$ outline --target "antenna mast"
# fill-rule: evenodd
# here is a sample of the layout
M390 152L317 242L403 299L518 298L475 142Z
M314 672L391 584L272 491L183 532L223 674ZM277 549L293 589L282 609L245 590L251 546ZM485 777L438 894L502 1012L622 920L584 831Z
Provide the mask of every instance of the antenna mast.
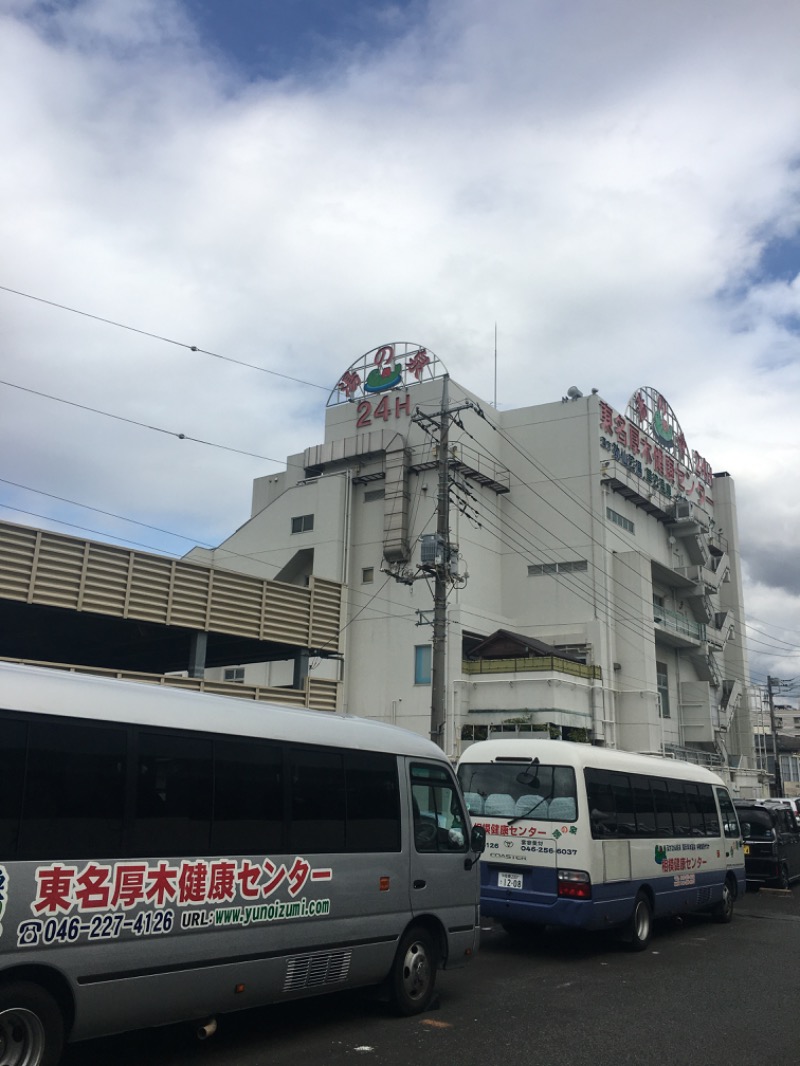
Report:
M493 406L497 410L497 324L495 321L494 332L494 402Z

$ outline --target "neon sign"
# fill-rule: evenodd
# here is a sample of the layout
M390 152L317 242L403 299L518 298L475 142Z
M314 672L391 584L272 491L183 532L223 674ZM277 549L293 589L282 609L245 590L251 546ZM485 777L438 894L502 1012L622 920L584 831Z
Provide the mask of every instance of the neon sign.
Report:
M700 503L711 502L709 490L713 485L713 472L709 463L696 451L690 452L685 436L671 407L662 395L650 387L642 387L634 393L629 402L626 416L618 415L605 401L600 404L601 447L633 473L646 480L649 486L668 498L676 496L695 500Z
M685 436L671 407L665 398L656 390L650 387L641 387L631 398L628 404L627 415L629 420L642 431L649 433L663 450L669 453L709 486L713 486L713 472L710 464L695 450L690 453Z
M397 388L408 388L421 382L442 377L448 372L443 364L433 352L422 346L408 342L394 342L380 346L359 357L342 375L329 397L326 406L330 407L346 402L353 402L366 396L384 393Z

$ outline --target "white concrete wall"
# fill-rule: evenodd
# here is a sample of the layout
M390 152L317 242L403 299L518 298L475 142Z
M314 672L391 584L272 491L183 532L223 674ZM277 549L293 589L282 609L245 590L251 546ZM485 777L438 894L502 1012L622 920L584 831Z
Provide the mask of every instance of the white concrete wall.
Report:
M451 454L483 469L497 464L507 470L511 491L505 495L467 479L469 516L451 508L451 537L459 545L459 572L470 577L450 594L448 617L447 694L449 698L446 750L458 754L460 729L482 698L498 716L525 711L567 724L571 715L592 722L595 738L615 746L647 751L700 739L700 724L713 737L711 717L717 696L699 677L690 657L653 633L653 560L668 570L689 564L683 542L671 539L664 523L602 484L610 453L601 449L600 396L498 412L451 381L449 403L478 402L485 417L467 408L460 415L464 428L450 427ZM402 585L382 573L385 500L364 498L384 485L380 479L354 485L351 480L383 472L385 456L364 451L401 434L415 465L434 456L430 439L414 420L417 409L435 416L442 402L441 379L389 396L381 418L374 415L381 397L372 397L369 419L357 402L326 409L324 444L312 452L330 458L323 477L304 483L303 455L293 456L285 473L258 479L253 490L253 517L211 555L215 563L274 578L298 551L313 548L313 574L348 583L344 640L344 712L383 718L427 734L430 721L431 686L414 684L414 646L431 643L431 626L417 625L419 609L432 614L432 594L424 580ZM588 644L603 681L584 685L557 678L522 678L470 689L461 670L461 637L466 632L487 636L501 627L557 644ZM410 568L419 560L419 535L435 531L438 484L436 468L408 474ZM697 506L725 529L733 546L732 580L720 590L720 604L743 614L733 484L729 478L715 481L716 506ZM658 717L656 659L668 663L671 718ZM746 659L740 637L723 652L725 675L746 677ZM587 571L530 577L529 565L587 561ZM314 532L291 535L291 517L315 514ZM655 580L669 610L688 612L670 586ZM608 507L635 526L631 532L606 518ZM745 749L748 729L737 727L736 744ZM630 483L641 493L647 488L631 474ZM373 568L373 581L363 581L364 568ZM687 698L687 723L682 720L682 699Z

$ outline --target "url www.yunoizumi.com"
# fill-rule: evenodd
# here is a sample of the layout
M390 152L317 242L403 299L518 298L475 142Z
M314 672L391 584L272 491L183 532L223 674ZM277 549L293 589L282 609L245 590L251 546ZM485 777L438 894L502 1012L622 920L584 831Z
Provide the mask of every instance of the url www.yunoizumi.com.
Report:
M183 927L206 925L224 926L231 925L247 925L255 923L324 916L330 914L331 899L303 899L287 902L275 901L265 904L228 908L220 908L209 911L202 911L182 915L182 923Z

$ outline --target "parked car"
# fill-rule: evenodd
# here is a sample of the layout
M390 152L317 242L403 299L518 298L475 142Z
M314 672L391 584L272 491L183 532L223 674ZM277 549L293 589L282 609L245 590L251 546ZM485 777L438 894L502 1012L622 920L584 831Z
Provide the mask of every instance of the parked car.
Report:
M800 797L785 797L783 798L771 798L760 801L765 807L785 807L792 811L797 819L800 819Z
M763 885L786 888L800 878L800 824L794 814L788 807L770 806L754 801L736 801L736 807L744 841L745 870L748 887L757 889Z

